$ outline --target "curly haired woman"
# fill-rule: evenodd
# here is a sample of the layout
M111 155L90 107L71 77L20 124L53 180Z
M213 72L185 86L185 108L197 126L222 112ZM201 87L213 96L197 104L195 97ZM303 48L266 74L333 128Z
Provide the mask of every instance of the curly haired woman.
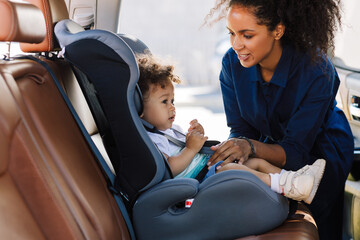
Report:
M235 163L240 164L257 159L263 159L276 166L289 170L296 170L321 158L326 159L325 172L313 201L309 207L315 218L321 239L341 239L344 185L352 163L353 155L353 137L347 119L341 110L337 108L335 98L340 81L333 65L326 55L327 51L333 46L334 33L341 21L339 5L339 0L221 0L211 11L208 17L212 17L216 11L224 12L232 46L223 58L220 80L228 126L231 130L229 139L212 148L216 151L209 161L209 166L224 160L217 168L226 168L229 163L233 169Z

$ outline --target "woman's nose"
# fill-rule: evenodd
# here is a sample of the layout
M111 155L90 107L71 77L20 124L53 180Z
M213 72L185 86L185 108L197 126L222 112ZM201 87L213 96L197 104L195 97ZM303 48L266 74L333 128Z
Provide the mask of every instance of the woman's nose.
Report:
M244 44L242 42L239 38L240 37L234 37L232 43L231 43L234 50L239 50L243 48L244 48Z

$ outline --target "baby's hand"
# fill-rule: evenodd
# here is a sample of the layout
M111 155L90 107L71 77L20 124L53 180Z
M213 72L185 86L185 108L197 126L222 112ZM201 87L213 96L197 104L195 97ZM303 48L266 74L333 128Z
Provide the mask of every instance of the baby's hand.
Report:
M193 119L190 123L190 128L189 126L188 132L191 132L195 130L196 131L201 132L199 133L204 134L204 130L201 124L199 123L198 123L197 119Z
M198 153L206 141L207 141L208 137L198 131L193 130L193 131L187 133L186 138L186 148L193 150L196 153Z

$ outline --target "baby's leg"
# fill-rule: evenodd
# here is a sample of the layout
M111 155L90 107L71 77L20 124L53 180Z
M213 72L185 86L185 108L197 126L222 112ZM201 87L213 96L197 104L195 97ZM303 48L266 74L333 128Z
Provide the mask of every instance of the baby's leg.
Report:
M279 184L280 183L281 169L275 166L263 159L257 158L251 158L244 162L243 164L248 167L255 170L269 175L270 183L269 185L272 190L278 193L281 193L281 190Z
M228 170L227 168L232 169L239 169L251 172L259 178L266 184L274 191L278 193L281 193L282 191L279 186L281 169L271 164L265 160L264 159L256 158L252 158L241 164L235 164L234 162L234 165L227 164L221 168L221 169L227 166L224 170ZM231 165L229 166L226 165Z
M266 173L261 172L248 167L246 165L235 163L229 163L218 169L217 173L218 172L229 170L242 170L247 171L253 174L270 187L271 186L271 182L270 175Z
M252 169L265 173L280 173L281 171L281 169L275 166L263 159L257 158L253 158L249 159L243 163L246 166Z

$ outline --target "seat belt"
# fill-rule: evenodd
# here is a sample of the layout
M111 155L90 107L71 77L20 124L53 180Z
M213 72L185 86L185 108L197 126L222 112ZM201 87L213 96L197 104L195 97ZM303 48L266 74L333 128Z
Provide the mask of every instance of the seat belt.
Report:
M186 147L186 143L167 134L156 129L153 125L142 119L141 119L145 128L150 132L154 133L159 134L165 137L171 142L176 145L182 148ZM214 145L221 143L219 141L213 140L209 140L205 142L203 147L200 149L199 153L203 154L207 154L211 155L215 152L209 148ZM181 135L185 137L187 136L183 133L175 129L171 128L172 130Z
M66 94L60 83L50 67L47 63L31 55L24 55L26 56L15 57L18 59L30 59L39 63L44 66L51 76L54 82L62 96L64 100L72 114L77 124L90 147L92 151L98 160L106 175L105 179L106 179L108 186L109 191L111 192L119 208L126 223L131 239L136 240L135 235L132 224L125 205L120 195L127 200L129 200L122 193L117 191L114 186L115 176L112 172L110 168L101 154L91 138L91 137L86 129L77 113L74 108L70 100Z
M186 146L185 142L184 142L156 129L156 127L141 118L141 120L146 130L153 133L159 134L165 137L171 142L179 147L183 148ZM209 140L204 143L204 145L198 153L211 155L215 152L209 148L214 145L218 144L221 142L214 140ZM208 167L209 166L205 165L198 174L195 178L196 179L200 182L201 182L203 178L204 178L208 171ZM185 134L177 130L172 128L172 130L181 135L186 136Z

